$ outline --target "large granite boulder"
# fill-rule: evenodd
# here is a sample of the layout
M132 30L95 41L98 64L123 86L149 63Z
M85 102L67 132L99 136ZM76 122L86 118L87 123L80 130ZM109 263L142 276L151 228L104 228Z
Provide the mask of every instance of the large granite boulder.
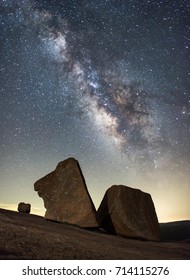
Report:
M121 185L114 185L107 190L97 212L98 212L98 215L101 227L105 229L108 232L129 238L133 238L156 241L160 240L159 226L157 217L152 199L150 194L141 191L141 190L128 187Z
M37 181L34 185L35 191L38 191L38 195L43 198L45 207L47 210L45 214L45 219L53 220L61 222L65 222L88 228L99 227L96 215L97 215L94 205L88 192L82 172L80 167L78 161L73 158L70 158L59 163L54 171Z
M18 212L26 213L29 214L31 210L31 204L22 202L21 201L18 205Z

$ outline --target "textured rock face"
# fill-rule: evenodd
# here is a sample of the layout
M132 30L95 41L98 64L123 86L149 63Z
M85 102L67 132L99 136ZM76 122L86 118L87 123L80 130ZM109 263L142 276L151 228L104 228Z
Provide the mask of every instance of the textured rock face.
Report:
M24 213L28 213L29 214L31 210L31 205L28 203L20 202L18 205L18 211Z
M135 189L121 185L115 185L107 190L98 210L98 216L100 221L100 225L107 231L122 236L130 238L134 238L157 241L160 240L159 226L157 217L152 199L150 194L142 192L141 190Z
M37 181L34 185L34 189L38 192L39 196L43 198L45 207L47 210L45 214L46 219L54 220L62 222L66 222L77 225L81 227L99 227L96 216L96 211L87 189L80 167L77 161L73 157L66 160L59 163L54 171Z

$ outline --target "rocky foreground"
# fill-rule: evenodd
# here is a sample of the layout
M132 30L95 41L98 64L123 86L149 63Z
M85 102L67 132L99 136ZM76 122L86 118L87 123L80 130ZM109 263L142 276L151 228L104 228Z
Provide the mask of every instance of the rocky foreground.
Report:
M49 220L60 222L65 222L77 225L83 228L102 228L111 234L116 234L123 237L141 239L151 241L160 241L160 233L158 220L153 201L150 194L144 192L139 189L135 189L124 185L113 185L107 190L97 211L96 210L92 199L89 193L79 162L74 158L69 158L60 162L59 162L53 171L34 183L34 189L44 201L44 205L46 209L45 218ZM28 212L29 205L20 202L21 209L24 213Z
M167 240L175 240L175 236L171 236L174 228L179 230L177 237L182 239L183 235L180 235L180 232L185 233L185 240L175 241L164 241L158 242L129 239L104 233L99 230L92 230L83 229L79 227L67 224L63 224L46 220L42 217L8 210L0 209L0 259L75 259L132 259L164 259L190 259L190 221L172 224L172 230L169 224L161 224L161 237L163 231L163 236L167 237Z

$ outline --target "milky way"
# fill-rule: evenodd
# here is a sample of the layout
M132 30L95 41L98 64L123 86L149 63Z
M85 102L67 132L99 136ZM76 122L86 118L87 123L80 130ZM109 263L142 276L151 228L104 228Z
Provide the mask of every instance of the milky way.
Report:
M159 200L161 193L168 189L177 194L182 186L184 193L179 200L179 206L190 191L189 179L190 153L190 91L189 46L190 39L189 10L189 1L137 1L103 1L99 0L89 1L62 1L6 0L0 1L1 57L0 79L1 83L1 135L0 139L1 151L1 179L0 187L3 194L1 204L15 203L9 201L13 185L20 195L24 192L24 199L36 179L54 168L57 162L71 156L76 157L81 164L89 183L90 190L98 201L110 182L130 184L150 192Z

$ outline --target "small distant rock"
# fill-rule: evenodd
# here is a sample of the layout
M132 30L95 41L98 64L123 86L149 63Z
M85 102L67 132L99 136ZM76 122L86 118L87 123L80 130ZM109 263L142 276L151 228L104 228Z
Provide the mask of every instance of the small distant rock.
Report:
M105 229L108 232L122 236L130 238L134 238L148 240L159 241L160 237L159 226L157 217L153 202L150 194L141 191L141 190L128 187L121 185L114 185L107 190L102 201L98 210L98 215L100 222L101 227Z
M31 204L22 202L21 201L18 205L18 212L26 213L29 214L31 210Z
M65 222L87 228L94 228L99 226L96 216L97 214L94 205L90 196L88 192L82 172L80 167L78 161L73 158L70 158L59 163L54 171L37 181L34 185L35 191L38 191L38 195L43 198L45 207L47 210L45 214L45 219L53 220L61 222Z

